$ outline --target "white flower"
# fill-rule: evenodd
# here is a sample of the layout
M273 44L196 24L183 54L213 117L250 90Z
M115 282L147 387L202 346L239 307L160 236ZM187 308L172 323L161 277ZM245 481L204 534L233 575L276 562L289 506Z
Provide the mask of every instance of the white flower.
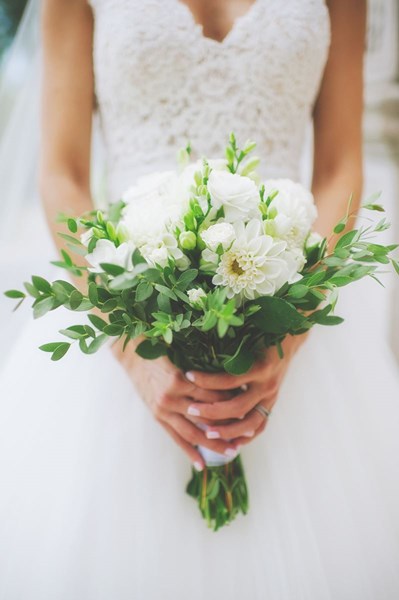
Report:
M100 265L102 263L107 263L120 266L129 271L133 269L131 258L134 248L131 243L125 242L116 247L114 243L109 240L101 239L97 241L96 246L92 253L86 255L86 260L91 266L88 271L99 273L104 272Z
M211 251L216 251L220 244L222 246L223 250L227 250L235 238L235 231L233 225L229 223L223 222L219 222L209 227L201 232L201 237L204 242Z
M184 270L189 266L189 260L179 248L177 241L173 235L169 233L165 233L157 239L148 242L140 248L140 252L148 263L154 266L159 265L162 267L166 267L168 263L168 259L171 258L175 261L177 268Z
M289 277L289 267L282 257L286 248L286 242L276 241L271 237L263 233L261 220L253 219L245 226L243 222L235 223L236 238L230 249L221 256L215 275L212 280L214 285L226 286L228 298L236 296L240 299L246 298L251 299L265 295L273 295L280 285L280 281Z
M304 253L301 250L293 248L295 249L286 249L279 257L286 263L286 268L276 280L276 292L286 283L292 284L298 282L302 277L301 272L305 266L306 260Z
M224 171L212 170L209 176L208 183L208 191L211 197L212 204L213 208L217 210L223 206L224 212L225 220L231 223L256 216L258 211L258 205L260 201L259 192L257 187L253 180L248 177Z
M151 243L155 238L160 239L165 232L180 224L182 217L188 206L189 194L175 173L171 171L156 173L139 178L136 185L131 188L122 196L127 205L123 210L121 225L135 245L140 248L144 244Z
M190 304L195 307L202 307L202 302L205 297L206 299L206 294L204 290L200 288L193 288L189 290L187 290L187 294L189 299Z
M278 179L274 180L269 180L264 183L265 187L265 198L273 191L277 190L279 192L269 205L269 215L272 219L268 219L264 222L265 232L273 237L286 241L289 248L298 248L303 249L305 240L317 216L317 211L312 194L300 184L287 179Z

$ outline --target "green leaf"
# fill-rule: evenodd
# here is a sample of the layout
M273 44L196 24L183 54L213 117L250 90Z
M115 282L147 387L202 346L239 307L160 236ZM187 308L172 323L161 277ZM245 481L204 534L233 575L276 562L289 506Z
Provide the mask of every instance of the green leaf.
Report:
M52 290L55 295L56 300L62 304L63 304L68 300L69 296L64 287L57 282L54 282L52 286Z
M349 246L354 240L358 234L358 230L357 229L346 232L339 240L338 240L335 246L335 249L343 248L345 246Z
M72 339L79 339L83 336L84 337L86 337L86 333L83 327L84 326L72 326L68 328L60 330L59 332L63 335Z
M252 352L241 341L241 343L235 354L231 357L224 361L223 365L225 370L229 373L235 375L240 375L249 371L255 362L255 358Z
M88 296L91 302L94 306L97 306L99 302L97 288L97 286L95 282L90 282L88 288Z
M54 351L51 357L52 362L53 361L57 361L61 359L68 351L71 345L70 343L64 342L58 345L58 346Z
M105 327L109 324L107 322L96 315L93 314L89 314L88 317L91 322L98 330L103 331L104 327Z
M52 290L51 286L49 282L43 278L38 276L32 276L32 282L35 288L41 292L45 294L51 294Z
M219 318L217 324L217 331L219 338L223 338L226 334L229 326L229 322L221 318Z
M345 229L346 223L345 221L341 221L333 228L334 233L338 234L342 232Z
M169 288L164 285L159 284L155 284L155 289L168 297L173 300L177 300L177 297L175 293Z
M71 218L69 218L67 222L68 228L72 233L76 233L78 229L77 223L75 219Z
M117 276L122 274L125 273L125 269L122 267L118 265L107 263L101 263L100 265L103 270L108 274L112 276Z
M335 275L331 278L330 282L339 287L341 287L349 284L353 282L353 278L352 277L342 276L337 275L336 277Z
M180 288L185 290L189 284L193 281L194 281L198 274L198 270L196 269L189 269L183 272L182 272L178 279L177 284Z
M21 298L25 298L26 296L24 292L17 290L9 290L5 292L4 291L4 295L9 298L16 299Z
M54 304L54 298L55 297L51 296L36 301L33 306L33 315L35 319L39 318L43 316L53 308Z
M142 358L149 359L154 359L158 358L167 354L167 350L164 344L158 342L154 343L149 340L145 340L137 346L136 351Z
M153 292L153 287L150 282L143 280L145 281L141 281L136 290L136 300L137 302L141 302L148 299L151 296Z
M57 341L59 342L49 343L45 344L40 346L39 349L45 352L54 352L58 347L64 343L65 342Z
M107 341L108 339L108 335L102 334L97 337L89 344L88 349L88 354L92 354L98 351L102 345L103 346Z
M58 232L58 236L65 240L66 241L70 244L82 247L83 245L81 241L75 237L72 236L64 233ZM86 248L84 248L86 255L87 251Z
M125 326L123 325L116 324L112 323L107 325L103 328L103 333L104 333L109 336L117 336L121 335L124 331Z
M61 249L61 253L67 266L73 266L73 262L72 259L67 252L63 249Z
M301 328L305 325L306 321L305 317L298 312L293 305L281 298L271 296L257 299L254 303L262 308L250 318L259 328L262 332L269 333L284 334Z
M76 289L71 293L69 300L70 305L72 310L76 310L81 304L83 299L83 295Z
M40 296L40 294L33 285L29 282L24 282L24 286L29 295L35 298L39 298Z
M101 312L106 313L113 311L117 306L118 304L118 300L114 298L111 298L105 302L101 307Z
M292 286L288 291L288 295L294 298L302 298L307 295L309 291L309 287L308 286L303 284L298 283L293 285Z
M393 259L391 259L391 262L397 274L399 275L399 262Z

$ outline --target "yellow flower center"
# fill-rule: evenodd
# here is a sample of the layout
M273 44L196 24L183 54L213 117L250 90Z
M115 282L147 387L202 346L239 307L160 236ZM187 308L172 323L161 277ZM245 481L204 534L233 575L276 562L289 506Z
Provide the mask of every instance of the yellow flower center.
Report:
M241 267L237 260L238 259L233 259L233 260L231 263L231 271L235 274L240 276L241 275L245 272L244 271Z

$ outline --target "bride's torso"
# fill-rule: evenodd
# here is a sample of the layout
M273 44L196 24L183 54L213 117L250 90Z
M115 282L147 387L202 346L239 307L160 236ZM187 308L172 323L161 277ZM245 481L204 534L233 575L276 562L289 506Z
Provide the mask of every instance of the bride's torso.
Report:
M240 142L250 138L257 140L265 176L297 178L303 139L320 83L329 48L329 26L328 11L323 0L255 0L243 15L236 18L232 28L221 42L205 36L201 25L197 24L189 7L179 0L91 0L95 19L94 38L94 66L96 93L106 149L111 199L116 199L138 174L174 166L176 151L190 140L194 156L216 156L221 154L229 132L234 130Z

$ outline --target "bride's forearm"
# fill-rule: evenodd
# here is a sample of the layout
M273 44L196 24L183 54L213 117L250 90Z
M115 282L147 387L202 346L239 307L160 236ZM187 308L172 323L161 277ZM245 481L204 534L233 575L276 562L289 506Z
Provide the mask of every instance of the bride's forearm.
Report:
M40 184L42 201L49 229L56 245L59 250L66 249L64 240L57 234L62 233L70 233L65 224L57 221L58 216L62 213L72 216L78 216L93 209L89 186L80 183L71 176L60 174L55 175L44 175L41 180ZM86 292L86 286L84 278L74 277L74 283L82 292ZM83 257L78 257L82 265L85 262Z
M318 210L318 216L313 228L324 237L330 239L334 226L346 215L349 199L352 194L352 198L350 212L356 212L360 204L362 189L362 172L357 160L353 166L349 165L337 170L333 173L324 175L315 176L312 185L312 191L314 195ZM354 217L348 221L347 228L353 228L354 224ZM331 238L332 244L339 236L336 235Z

